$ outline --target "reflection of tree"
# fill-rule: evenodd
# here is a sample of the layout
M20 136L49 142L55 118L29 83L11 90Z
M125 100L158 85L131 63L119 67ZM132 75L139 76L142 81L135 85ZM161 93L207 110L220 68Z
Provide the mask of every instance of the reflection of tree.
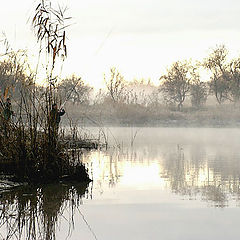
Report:
M110 164L117 164L116 161L129 161L133 163L144 163L158 162L161 170L160 175L170 187L174 193L194 199L198 198L213 204L215 207L223 207L227 206L230 200L235 200L240 202L240 166L239 157L228 152L218 150L214 155L207 153L205 146L177 146L177 148L167 148L164 145L163 149L154 147L142 148L136 148L124 149L124 151L112 153L111 158L115 160L110 161ZM119 170L121 173L121 168Z
M184 174L186 170L186 163L184 160L184 153L180 150L182 149L178 149L177 154L175 156L171 156L171 159L174 159L174 165L172 161L168 161L166 166L167 168L167 175L169 178L170 183L171 181L172 190L175 192L179 192L186 191L186 183L184 178L185 176Z
M61 220L64 219L68 221L69 227L69 233L70 235L73 224L73 216L76 209L81 203L81 198L85 193L87 188L87 184L70 185L64 184L51 184L53 185L48 185L41 188L31 188L28 186L17 188L11 191L2 193L2 197L0 200L0 238L7 239L33 239L42 240L40 239L49 240L56 239L56 229ZM68 220L63 214L66 209L70 214Z
M222 186L209 185L204 187L200 190L202 190L202 194L203 200L214 202L216 207L223 207L227 206L227 197L224 191L221 187Z
M214 206L219 207L227 206L230 199L240 200L240 168L237 159L222 152L218 152L214 158L210 161L206 156L203 149L200 147L186 151L182 148L178 147L176 151L165 155L165 158L162 164L163 164L165 178L169 181L171 188L173 192L185 196L194 197L201 196L202 200L214 203ZM186 157L186 156L189 151L190 155Z
M101 194L103 191L102 187L104 182L106 182L109 187L114 187L118 183L119 177L122 173L119 173L119 167L118 165L120 161L121 163L122 156L120 152L119 151L115 151L115 149L109 149L108 152L97 150L98 151L84 152L83 155L83 162L89 166L91 174L91 178L93 179L93 182L97 182L101 191L100 189ZM120 169L121 171L121 166Z
M112 153L109 157L109 185L110 187L114 187L118 182L119 178L118 167L118 162L120 158L119 154L116 154Z
M214 152L210 151L203 145L186 145L180 146L165 144L155 146L153 145L141 147L135 146L130 148L110 149L106 152L98 152L98 155L89 156L85 161L95 163L93 171L99 171L99 175L96 176L99 184L102 190L102 183L106 182L109 187L114 187L119 181L121 176L125 175L124 170L126 165L130 164L133 172L135 166L141 165L146 168L153 163L159 165L159 173L161 180L164 180L165 186L167 186L175 193L190 199L200 199L210 203L217 207L223 207L228 205L230 201L234 200L240 204L240 165L239 156L229 153L226 148L218 149Z

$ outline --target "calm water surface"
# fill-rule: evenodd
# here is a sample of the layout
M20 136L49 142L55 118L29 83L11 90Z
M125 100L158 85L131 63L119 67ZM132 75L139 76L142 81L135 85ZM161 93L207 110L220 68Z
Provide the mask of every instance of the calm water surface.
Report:
M179 128L104 128L105 137L111 146L108 150L94 151L83 153L83 161L88 166L90 176L94 181L87 186L82 184L74 186L65 184L53 185L33 190L26 188L3 194L0 206L0 214L4 213L5 218L1 217L0 239L4 239L11 229L17 224L22 223L22 240L28 235L34 240L34 231L42 234L42 239L80 239L89 240L93 239L106 240L156 240L203 239L232 240L239 239L240 235L239 223L240 219L240 129L223 129L203 128L199 129ZM93 134L98 135L100 129L89 129ZM20 239L16 232L12 234L12 239Z

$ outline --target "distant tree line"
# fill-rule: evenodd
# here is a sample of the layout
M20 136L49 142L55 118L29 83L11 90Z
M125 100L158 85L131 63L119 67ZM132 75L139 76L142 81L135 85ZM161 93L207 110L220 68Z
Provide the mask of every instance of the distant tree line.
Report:
M240 58L233 59L228 62L228 49L224 45L218 46L212 50L208 57L194 65L188 61L176 62L168 69L166 74L160 77L161 83L160 88L164 95L164 99L169 103L177 104L178 108L180 111L187 96L190 96L192 105L198 108L205 104L208 96L211 95L215 96L217 103L221 104L227 100L234 103L238 103L240 98ZM200 74L201 68L207 70L210 75L210 79L200 80Z
M150 79L135 79L132 81L126 81L123 75L114 67L110 69L110 73L104 76L105 86L98 91L84 82L81 77L73 75L62 80L54 85L54 90L59 99L59 102L69 102L73 104L93 105L110 104L113 106L118 104L125 105L140 105L144 107L153 107L165 105L171 107L176 107L176 110L181 111L186 100L189 99L193 107L198 109L205 105L209 96L214 96L216 102L220 105L226 101L236 104L240 99L240 57L235 59L228 60L228 50L223 44L211 50L210 54L201 62L193 63L187 60L174 62L167 70L165 74L160 75L158 86L152 84ZM24 93L23 87L31 87L34 76L27 63L26 56L23 52L19 52L9 56L0 62L0 93L2 98L6 91L17 101L20 95ZM35 90L39 97L44 90L43 86L35 86ZM203 70L208 72L208 79L201 79L201 73Z

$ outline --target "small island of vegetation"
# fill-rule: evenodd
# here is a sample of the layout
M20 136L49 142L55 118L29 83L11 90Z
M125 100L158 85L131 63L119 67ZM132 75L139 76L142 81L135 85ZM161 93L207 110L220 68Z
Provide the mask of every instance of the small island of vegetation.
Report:
M38 69L38 65L35 71L32 70L28 62L26 51L21 50L17 51L13 51L6 38L3 42L6 48L6 52L1 55L0 68L0 89L1 93L0 104L0 171L4 178L8 177L11 181L33 183L46 183L67 180L84 181L89 183L90 180L87 169L82 163L80 157L82 147L95 148L98 146L96 142L87 141L81 138L73 128L66 132L59 130L60 117L64 114L63 107L64 103L59 97L56 86L58 77L55 67L59 58L65 58L67 54L67 49L65 41L66 35L64 23L66 19L62 9L56 10L51 7L51 2L47 1L39 1L32 19L32 25L39 44L39 61L43 52L47 60L46 65L46 77L45 81L46 85L43 88L36 84Z

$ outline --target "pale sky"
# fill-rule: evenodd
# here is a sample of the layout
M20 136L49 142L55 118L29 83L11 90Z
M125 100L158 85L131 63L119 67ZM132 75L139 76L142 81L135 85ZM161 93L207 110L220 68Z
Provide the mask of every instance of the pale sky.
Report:
M52 2L64 3L69 8L67 15L72 17L70 23L74 24L67 29L68 43L68 57L64 66L63 75L69 75L73 73L82 76L84 80L92 85L101 87L103 83L103 74L109 72L110 67L115 66L128 81L134 78L151 78L153 82L157 82L160 76L168 66L175 61L186 59L200 60L209 53L209 49L214 47L218 44L225 44L233 56L240 55L240 21L240 0L170 0L166 1L158 0L64 0L59 1L53 0ZM30 24L26 22L33 13L38 0L9 0L3 2L0 9L0 30L6 33L14 49L25 48L32 50L36 43Z

